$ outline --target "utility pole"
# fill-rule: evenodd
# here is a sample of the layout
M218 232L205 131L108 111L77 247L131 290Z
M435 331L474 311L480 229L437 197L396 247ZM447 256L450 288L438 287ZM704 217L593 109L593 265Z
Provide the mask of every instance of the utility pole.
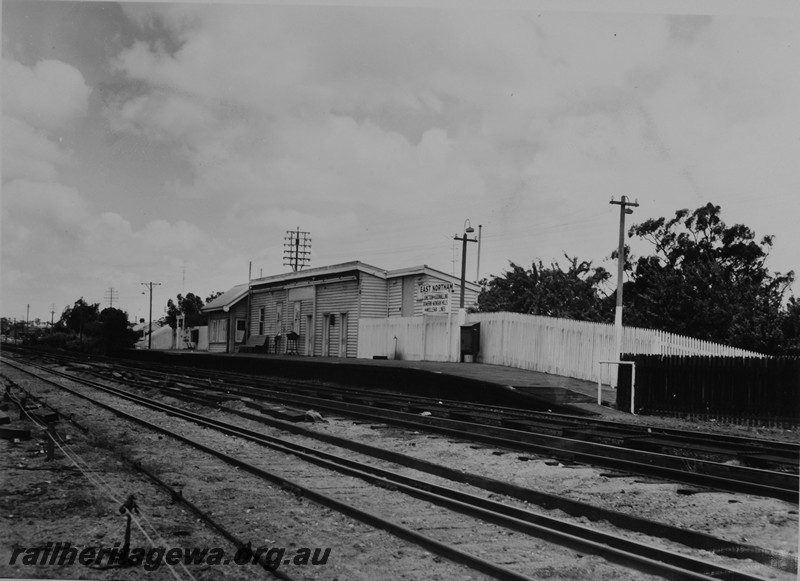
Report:
M625 232L625 215L634 213L628 206L635 207L639 207L638 200L632 202L628 201L627 197L623 195L620 201L616 201L612 198L609 204L620 205L620 217L618 251L617 296L615 314L615 355L618 359L621 358L623 294L623 275L625 259L624 234Z
M106 291L106 295L105 297L109 302L109 307L113 309L113 302L115 298L118 298L118 291L113 288L113 287L108 289L108 291Z
M29 323L29 314L30 304L27 304L26 317L26 323L25 328L26 332L28 331Z
M285 237L284 250L284 266L290 266L295 273L310 262L310 253L311 243L310 232L300 231L299 225L295 231L286 231L287 236Z
M148 344L148 349L151 349L152 343L152 302L153 286L159 286L162 284L159 282L149 282L145 283L140 283L149 288L149 321Z
M248 284L247 307L247 313L245 323L245 337L243 338L243 342L249 341L250 335L250 329L251 325L250 321L251 313L252 291L252 262L250 260L248 270ZM234 330L234 344L235 342L235 328Z
M462 246L461 275L460 284L460 295L459 308L463 310L465 301L465 288L466 266L467 242L478 242L477 238L468 238L466 234L475 232L470 223L468 218L465 222L465 229L462 237L460 237L456 234L453 240L462 240Z
M55 304L51 304L51 329L53 328L54 324L54 318L55 308Z
M480 263L481 245L482 229L482 225L479 224L478 230L478 234L477 261L475 277L475 283L478 283L480 280Z

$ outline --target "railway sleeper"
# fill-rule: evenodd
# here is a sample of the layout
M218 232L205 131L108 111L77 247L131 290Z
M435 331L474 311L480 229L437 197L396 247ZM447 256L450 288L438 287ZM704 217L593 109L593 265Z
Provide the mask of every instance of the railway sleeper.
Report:
M20 428L5 426L0 426L0 439L11 440L31 440L31 433L30 429Z
M504 419L501 423L502 427L510 429L529 432L544 433L551 435L560 435L562 431L562 428L547 423L530 420L520 419Z
M635 436L624 438L624 446L630 448L645 451L661 452L666 449L679 449L706 454L728 456L732 455L731 449L727 447L717 446L712 444L682 443L666 438L661 438L650 436Z
M798 466L798 458L788 458L784 456L767 453L738 453L737 458L744 464L750 466L759 468L770 469L776 466L793 466L796 470Z
M303 411L275 406L262 406L259 411L265 415L289 422L295 423L307 421L307 413Z

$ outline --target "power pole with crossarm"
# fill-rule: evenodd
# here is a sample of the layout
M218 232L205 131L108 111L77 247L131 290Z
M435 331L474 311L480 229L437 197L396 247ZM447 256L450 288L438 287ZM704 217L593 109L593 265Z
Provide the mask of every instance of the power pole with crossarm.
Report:
M615 314L615 356L618 360L621 356L622 328L623 292L623 275L625 260L624 233L625 229L625 215L634 213L628 206L635 207L639 207L638 200L630 202L627 197L623 195L619 201L614 201L613 196L609 204L620 205L620 217L618 251L617 296Z
M145 283L140 283L149 288L149 307L150 305L149 314L149 321L148 344L148 349L151 349L152 343L152 300L153 286L158 286L162 284L158 282L149 282Z

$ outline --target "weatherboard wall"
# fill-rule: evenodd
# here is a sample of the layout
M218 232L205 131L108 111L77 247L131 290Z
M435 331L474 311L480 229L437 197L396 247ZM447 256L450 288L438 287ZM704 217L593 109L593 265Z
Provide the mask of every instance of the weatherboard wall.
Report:
M342 280L318 285L316 291L316 310L314 355L329 357L356 357L357 349L359 290L359 283L355 275L348 280Z
M247 304L245 298L231 307L228 312L221 310L209 313L208 320L209 339L208 340L208 351L215 352L229 353L234 352L240 343L236 343L236 320L245 320L247 316ZM213 329L217 324L221 324L224 328L221 334L214 334Z
M360 273L359 280L360 284L359 293L359 298L360 302L357 314L359 318L364 317L370 318L379 317L386 317L388 313L387 288L387 281L380 277L365 273Z
M450 282L450 280L430 274L425 273L391 278L387 281L388 297L388 317L406 317L423 315L422 300L419 294L419 284ZM460 293L460 285L457 281L453 286L453 293L451 297L451 310L454 314L459 305ZM465 307L468 308L477 303L477 292L467 287L465 293Z

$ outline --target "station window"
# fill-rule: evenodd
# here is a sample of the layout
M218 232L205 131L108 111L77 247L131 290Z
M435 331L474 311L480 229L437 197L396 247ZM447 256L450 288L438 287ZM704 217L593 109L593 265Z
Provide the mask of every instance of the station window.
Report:
M227 319L217 319L210 322L209 336L209 341L215 343L224 343L227 339Z

